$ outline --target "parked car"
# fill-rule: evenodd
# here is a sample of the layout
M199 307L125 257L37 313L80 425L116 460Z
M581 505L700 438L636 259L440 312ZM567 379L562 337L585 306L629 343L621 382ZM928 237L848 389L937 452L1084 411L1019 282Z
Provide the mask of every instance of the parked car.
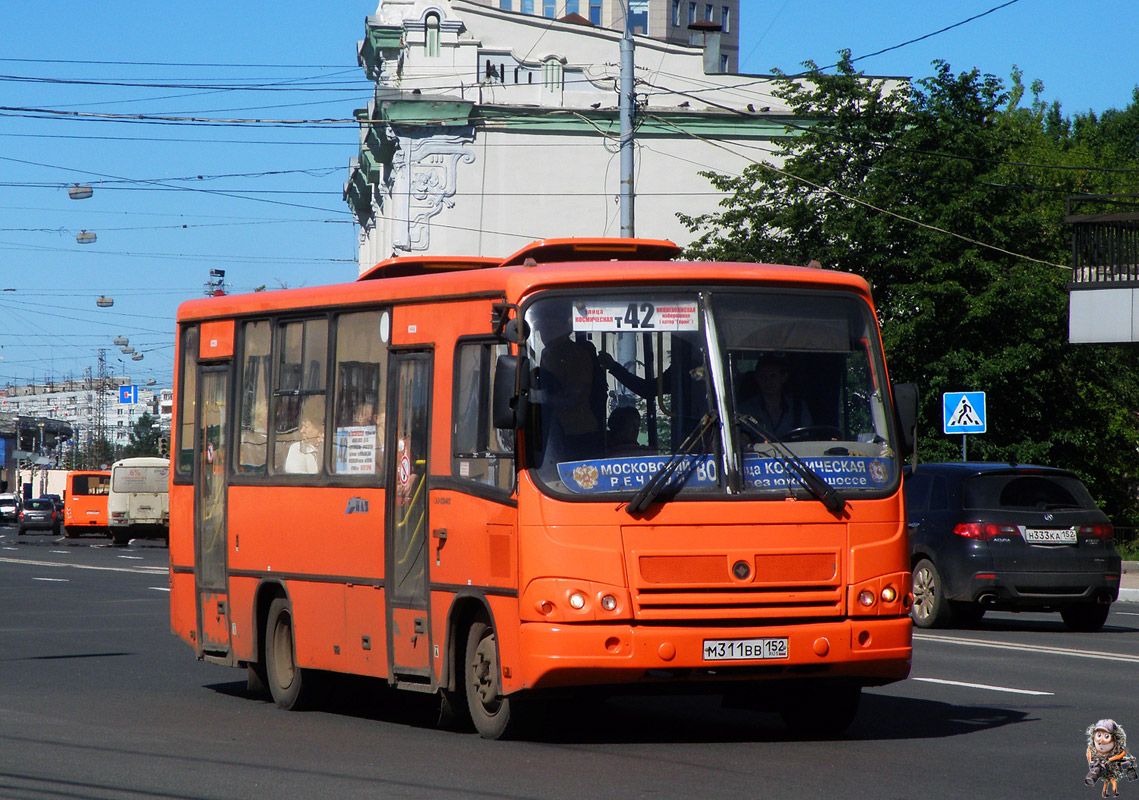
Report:
M1068 628L1089 632L1102 628L1119 590L1121 559L1113 543L1113 527L1074 472L1056 468L992 463L933 463L905 469L904 488L911 543L914 601L911 614L915 624L922 628L979 620L987 609L1058 611Z
M52 500L45 498L38 498L25 501L19 512L18 519L18 534L22 535L28 530L50 530L57 534L60 532L62 514L56 509Z
M0 522L15 522L18 517L18 513L21 505L19 496L13 493L4 493L0 495Z

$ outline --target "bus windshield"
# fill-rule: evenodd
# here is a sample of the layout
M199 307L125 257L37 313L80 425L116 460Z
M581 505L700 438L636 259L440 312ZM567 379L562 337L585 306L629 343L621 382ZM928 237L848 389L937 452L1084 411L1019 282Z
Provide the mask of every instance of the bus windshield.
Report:
M898 468L889 396L874 316L868 304L856 294L838 291L724 288L708 290L646 291L634 293L576 293L542 297L526 307L531 413L527 435L528 463L539 484L553 494L575 496L636 492L672 457L669 496L691 499L728 493L770 498L798 496L807 490L798 465L804 465L845 496L895 490Z

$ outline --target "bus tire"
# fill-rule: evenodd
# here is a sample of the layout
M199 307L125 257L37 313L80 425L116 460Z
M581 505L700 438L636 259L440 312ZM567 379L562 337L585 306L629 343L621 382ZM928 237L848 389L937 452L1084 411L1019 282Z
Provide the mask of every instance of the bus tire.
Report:
M122 531L116 531L111 534L112 539L114 544L120 546L128 545L131 539L130 533L124 530Z
M69 539L79 538L80 533L79 529L72 526L64 526L65 537Z
M265 648L266 676L269 689L273 699L278 706L286 710L300 710L308 706L311 700L314 676L312 671L297 667L295 653L294 622L290 602L284 598L275 598L270 606L267 621Z
M465 648L464 671L466 700L471 719L480 736L486 739L504 739L512 728L512 715L517 704L515 699L503 696L501 689L501 671L494 628L483 616L474 620L469 629Z

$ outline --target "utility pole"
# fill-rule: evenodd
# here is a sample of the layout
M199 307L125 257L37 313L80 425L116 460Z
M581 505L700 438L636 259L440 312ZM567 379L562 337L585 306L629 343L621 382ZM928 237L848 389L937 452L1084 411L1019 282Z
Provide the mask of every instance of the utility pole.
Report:
M634 237L634 173L633 128L635 105L634 78L634 46L631 13L631 0L624 0L624 29L620 47L619 109L620 131L620 186L621 236L627 238Z
M92 454L93 468L97 470L100 466L103 453L104 443L107 439L107 409L106 394L108 378L106 370L105 349L98 349L98 356L97 388L95 396L95 443Z

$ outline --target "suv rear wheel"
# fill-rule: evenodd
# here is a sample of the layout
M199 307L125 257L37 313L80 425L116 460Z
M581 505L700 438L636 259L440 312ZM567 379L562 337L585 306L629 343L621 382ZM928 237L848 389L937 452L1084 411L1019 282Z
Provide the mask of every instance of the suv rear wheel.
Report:
M911 613L914 624L922 628L930 628L943 625L949 621L951 614L949 604L944 596L942 578L933 563L927 559L922 559L913 567L913 585L914 601Z
M1063 607L1060 612L1062 618L1065 624L1074 631L1089 632L1096 631L1102 628L1106 621L1110 608L1109 604L1080 604Z

